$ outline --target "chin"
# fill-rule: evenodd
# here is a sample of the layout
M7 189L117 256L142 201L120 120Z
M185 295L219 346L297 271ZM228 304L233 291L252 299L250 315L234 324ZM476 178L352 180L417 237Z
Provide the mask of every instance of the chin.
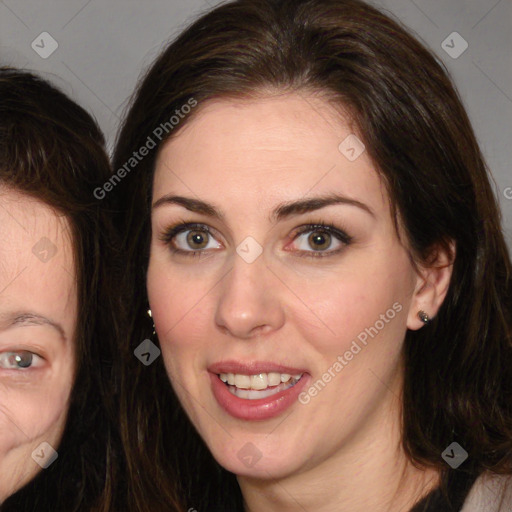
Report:
M225 469L239 477L262 479L271 479L282 478L299 471L306 462L298 459L297 454L300 450L303 454L303 447L284 447L282 442L270 436L265 439L265 435L257 435L251 436L246 433L239 436L235 435L226 442L215 446L208 443L209 448L217 462Z

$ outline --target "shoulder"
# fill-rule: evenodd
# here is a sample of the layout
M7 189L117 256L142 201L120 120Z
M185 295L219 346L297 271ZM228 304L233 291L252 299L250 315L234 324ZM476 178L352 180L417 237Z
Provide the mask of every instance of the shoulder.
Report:
M478 477L471 489L465 501L461 512L508 512L512 511L512 475L499 475L488 472L485 472Z

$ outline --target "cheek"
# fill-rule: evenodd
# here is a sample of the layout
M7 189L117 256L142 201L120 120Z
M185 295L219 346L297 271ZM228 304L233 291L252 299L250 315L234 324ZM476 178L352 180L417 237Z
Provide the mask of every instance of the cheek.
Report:
M1 385L0 408L0 457L12 449L47 435L51 439L55 438L54 430L63 427L66 413L68 408L71 383L65 385L62 381L54 383L50 386L17 385L14 389L11 385Z
M163 363L173 388L180 401L188 411L194 413L194 402L191 398L191 394L195 396L199 394L197 376L201 358L205 352L207 336L205 336L209 323L208 314L212 314L209 308L207 297L208 290L202 287L201 280L189 278L182 278L178 272L171 273L164 265L159 265L153 258L148 266L147 283L148 297L162 355Z
M290 309L295 324L300 326L306 337L319 346L315 347L323 352L349 350L352 340L359 339L364 347L364 342L377 336L395 339L397 335L404 335L406 319L401 312L406 311L410 300L410 286L407 275L400 263L392 265L385 264L374 257L373 261L363 260L356 264L347 266L347 271L340 272L336 279L328 278L320 280L315 284L297 281L295 289L302 303ZM310 307L305 309L304 304Z
M172 346L173 353L178 354L185 349L193 349L195 345L205 341L205 329L213 320L213 309L212 298L215 293L214 286L207 278L200 279L179 270L172 272L164 265L152 259L148 268L147 287L149 301L155 326L164 356L168 348Z

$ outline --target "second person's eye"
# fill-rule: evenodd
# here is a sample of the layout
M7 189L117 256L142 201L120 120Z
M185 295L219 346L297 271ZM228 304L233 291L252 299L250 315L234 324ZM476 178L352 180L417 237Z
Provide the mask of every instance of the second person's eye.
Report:
M23 370L28 368L40 366L43 360L40 356L32 352L23 350L24 351L12 351L0 352L0 369L6 369Z

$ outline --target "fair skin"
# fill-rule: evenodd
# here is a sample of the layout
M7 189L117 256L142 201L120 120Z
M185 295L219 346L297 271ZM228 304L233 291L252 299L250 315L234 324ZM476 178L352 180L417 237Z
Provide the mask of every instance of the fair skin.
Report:
M58 452L58 445L64 429L74 374L74 341L77 312L77 294L69 224L66 219L38 200L4 186L0 186L0 231L3 242L0 248L0 387L0 503L28 482L42 469L37 460L44 462L50 453L45 442ZM54 245L39 241L45 237ZM36 451L36 460L31 455Z
M416 312L423 310L434 317L445 296L452 271L445 254L439 253L436 268L415 270L393 226L388 195L366 152L351 162L337 148L355 130L318 96L292 94L264 95L259 99L209 101L160 151L154 175L151 249L147 280L149 299L167 373L186 411L220 465L237 475L248 511L405 511L439 482L436 471L415 469L402 452L400 435L401 351L406 330L424 327ZM211 367L229 361L250 366L256 361L302 369L303 375L297 384L311 400L294 400L285 410L270 417L246 419L243 405L236 414L221 405L214 391L218 377ZM301 210L296 208L277 218L271 213L281 205L334 194L347 197L358 203L317 204ZM236 249L250 235L264 251L249 264ZM353 357L344 356L361 333L374 325L375 332ZM194 204L168 199L173 195L206 202L222 214L216 217L209 210L194 211ZM200 224L167 240L161 240L167 228L183 222ZM301 225L332 225L351 237L351 241L315 228L300 232ZM323 379L325 385L308 395L312 385ZM342 355L344 365L333 367Z

